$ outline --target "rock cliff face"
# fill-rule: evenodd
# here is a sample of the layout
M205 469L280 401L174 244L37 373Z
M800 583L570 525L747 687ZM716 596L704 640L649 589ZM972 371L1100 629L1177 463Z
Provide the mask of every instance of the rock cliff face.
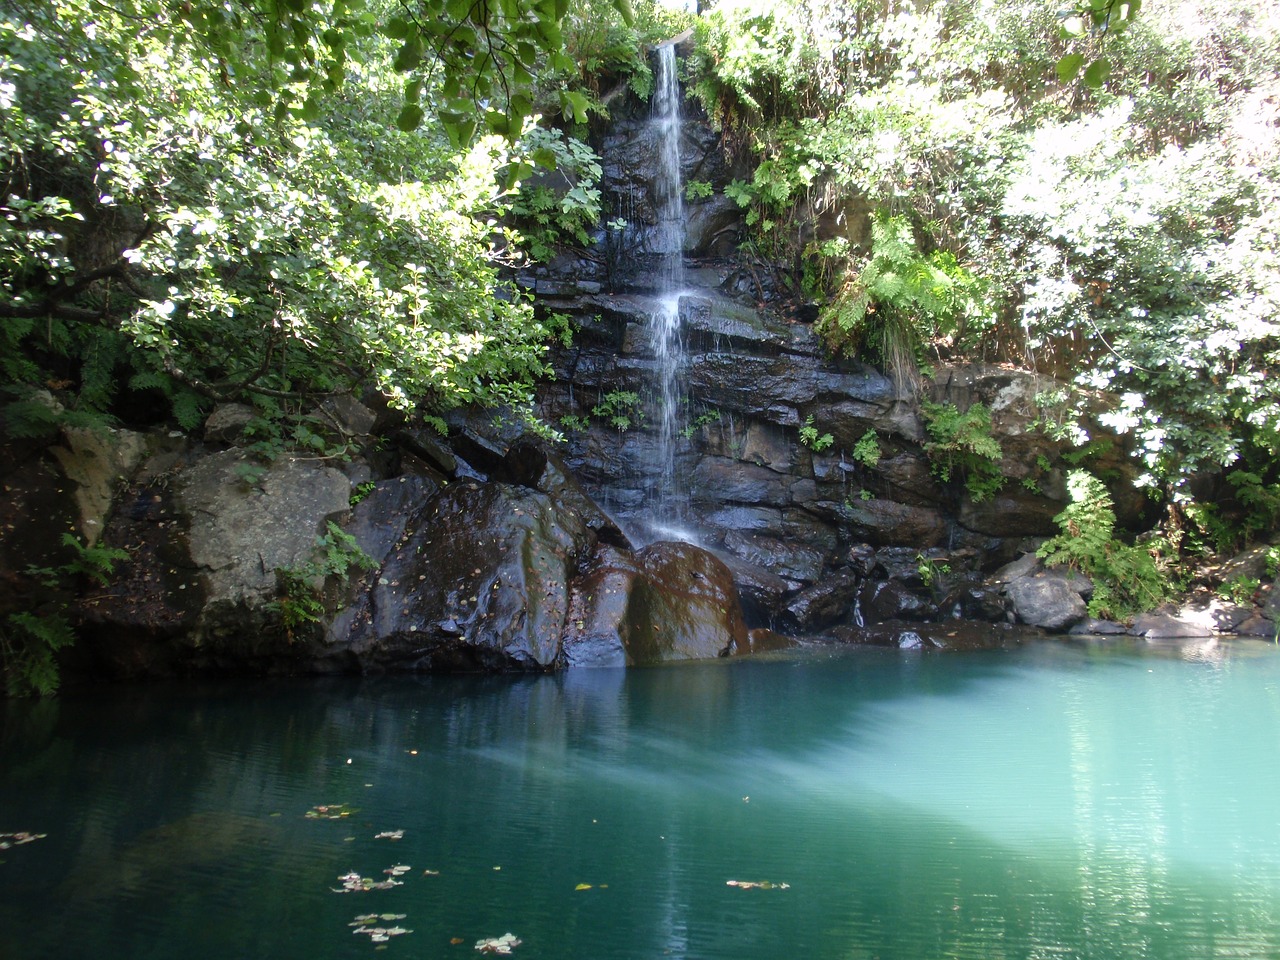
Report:
M674 534L715 552L732 571L751 625L807 634L840 624L963 617L990 620L1017 616L987 576L1051 534L1066 499L1062 447L1036 425L1046 418L1039 399L1061 386L1048 379L989 365L938 365L921 390L895 383L869 364L831 358L803 315L772 294L766 268L726 257L743 229L739 213L722 191L736 171L715 132L690 109L680 142L681 177L711 183L711 199L686 203L689 221L678 306L680 351L674 371L660 369L672 362L655 319L669 293L656 287L662 255L656 230L658 147L643 111L616 119L602 140L605 206L628 218L626 230L602 233L593 257L566 253L520 278L545 310L573 318L575 342L555 355L556 378L541 393L541 415L566 433L561 456L585 489L638 543ZM965 411L980 403L991 413L991 435L1001 444L1003 485L992 496L977 501L930 456L922 399ZM1118 450L1104 467L1124 471ZM1122 510L1142 510L1141 502L1121 499ZM665 383L679 384L673 410Z
M1052 381L994 366L938 364L920 392L902 388L867 364L827 357L803 311L785 311L755 267L730 258L741 226L735 206L722 196L688 207L674 407L663 408L657 342L655 143L644 115L621 116L603 137L606 210L628 219L626 230L603 230L590 255L568 253L519 277L544 309L571 317L575 341L554 353L555 378L540 391L540 414L566 434L560 445L527 437L488 411L455 411L447 439L347 401L327 412L358 452L349 462L289 459L258 463L239 439L247 412L227 407L214 411L201 441L158 433L66 434L56 444L10 446L0 468L0 615L35 607L67 609L82 638L67 663L86 672L131 676L221 671L265 673L400 670L536 670L649 663L772 649L793 637L930 649L1010 643L1012 623L1063 631L1082 621L1088 582L1043 571L1030 554L1065 503L1063 450L1038 426ZM921 401L989 409L1004 486L978 502L932 458ZM129 551L105 587L70 578L47 590L27 568L66 565L60 534ZM714 131L694 119L681 136L682 175L721 187L737 175ZM1092 464L1120 478L1111 486L1122 515L1137 515L1118 446Z

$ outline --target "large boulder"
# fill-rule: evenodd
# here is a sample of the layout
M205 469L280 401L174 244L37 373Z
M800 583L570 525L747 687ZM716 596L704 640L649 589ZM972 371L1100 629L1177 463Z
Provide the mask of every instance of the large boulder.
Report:
M327 534L327 522L344 518L349 508L351 483L341 471L314 462L283 459L263 466L235 447L210 454L193 449L163 451L148 459L117 503L103 541L127 551L130 558L118 564L109 584L80 601L77 611L84 641L71 657L82 666L120 676L162 675L196 670L272 672L311 669L306 643L290 644L281 625L279 570L311 570L320 559L319 540Z
M576 582L565 638L565 660L569 666L643 664L677 660L714 658L747 644L747 630L730 571L717 557L694 544L658 541L632 555L609 547L602 550L591 570Z
M431 670L464 669L550 669L557 664L568 605L569 583L580 558L594 546L595 536L574 512L560 508L549 495L514 484L465 482L452 484L431 500L418 517L416 526L390 551L363 609L356 614L344 649L367 668Z
M1012 610L1018 622L1052 631L1065 631L1087 615L1087 607L1080 591L1081 584L1078 576L1054 570L1048 570L1015 579L1008 584L1006 591Z

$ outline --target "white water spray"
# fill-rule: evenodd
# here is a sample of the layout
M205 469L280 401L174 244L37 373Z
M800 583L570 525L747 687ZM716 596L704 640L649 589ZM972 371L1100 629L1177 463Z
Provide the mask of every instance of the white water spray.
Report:
M658 391L658 444L659 474L650 498L651 521L656 529L665 528L664 534L687 538L680 530L686 514L686 494L675 466L683 390L684 351L680 336L679 300L684 290L683 252L685 236L684 188L680 168L681 100L674 43L657 49L657 71L651 121L656 133L659 157L653 188L656 224L653 234L653 250L661 255L657 279L658 307L651 318L651 332L657 369Z

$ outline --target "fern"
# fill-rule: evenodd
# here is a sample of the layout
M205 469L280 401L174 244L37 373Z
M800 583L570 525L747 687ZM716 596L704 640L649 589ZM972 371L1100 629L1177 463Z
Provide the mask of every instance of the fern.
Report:
M1114 537L1116 519L1111 498L1102 482L1086 471L1074 470L1068 476L1069 505L1055 518L1061 532L1043 544L1036 554L1049 566L1067 566L1082 572L1094 581L1094 592L1089 604L1091 616L1125 619L1156 606L1170 595L1171 584L1148 549L1122 542Z
M873 220L871 258L856 275L848 274L837 295L822 311L816 328L833 351L855 356L864 349L873 354L901 387L916 378L924 341L953 333L968 313L975 312L983 292L982 284L959 264L954 255L940 250L926 256L918 250L910 221L880 209Z
M946 484L955 477L964 481L965 486L974 502L981 502L990 498L1003 486L1005 480L999 465L1004 452L992 433L992 424L989 410L983 404L975 403L962 413L954 405L922 402L921 409L931 440L924 442L923 447L933 464L933 473Z
M26 612L9 614L6 622L0 626L0 669L3 673L6 692L11 696L35 695L48 697L57 691L60 679L55 656L57 651L72 644L76 637L63 613L39 615Z

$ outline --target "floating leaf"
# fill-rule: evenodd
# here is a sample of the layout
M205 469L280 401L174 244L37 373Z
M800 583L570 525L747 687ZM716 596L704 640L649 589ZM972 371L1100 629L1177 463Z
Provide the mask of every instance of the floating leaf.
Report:
M729 880L726 885L746 889L778 889L782 890L789 889L790 885L786 883L775 883L768 881L749 881Z
M384 922L405 919L407 915L401 914L365 914L357 916L349 925L355 928L352 932L356 934L365 934L370 936L371 941L380 943L388 941L391 937L404 935L414 931L400 926L385 927L377 925L380 920Z
M24 831L19 831L10 833L0 833L0 850L8 849L15 846L24 845L47 837L47 834L37 834Z
M339 804L323 804L314 806L305 813L305 817L309 819L340 819L349 817L358 812L358 808L354 808L345 803Z
M510 955L514 949L523 942L509 931L501 937L482 939L475 944L475 949L482 953L505 955Z
M403 885L402 881L391 879L379 881L367 877L363 877L353 870L338 878L343 885L341 889L331 888L335 893L364 892L371 890L381 890Z
M575 886L575 891L580 891L592 889L592 884L580 883Z

